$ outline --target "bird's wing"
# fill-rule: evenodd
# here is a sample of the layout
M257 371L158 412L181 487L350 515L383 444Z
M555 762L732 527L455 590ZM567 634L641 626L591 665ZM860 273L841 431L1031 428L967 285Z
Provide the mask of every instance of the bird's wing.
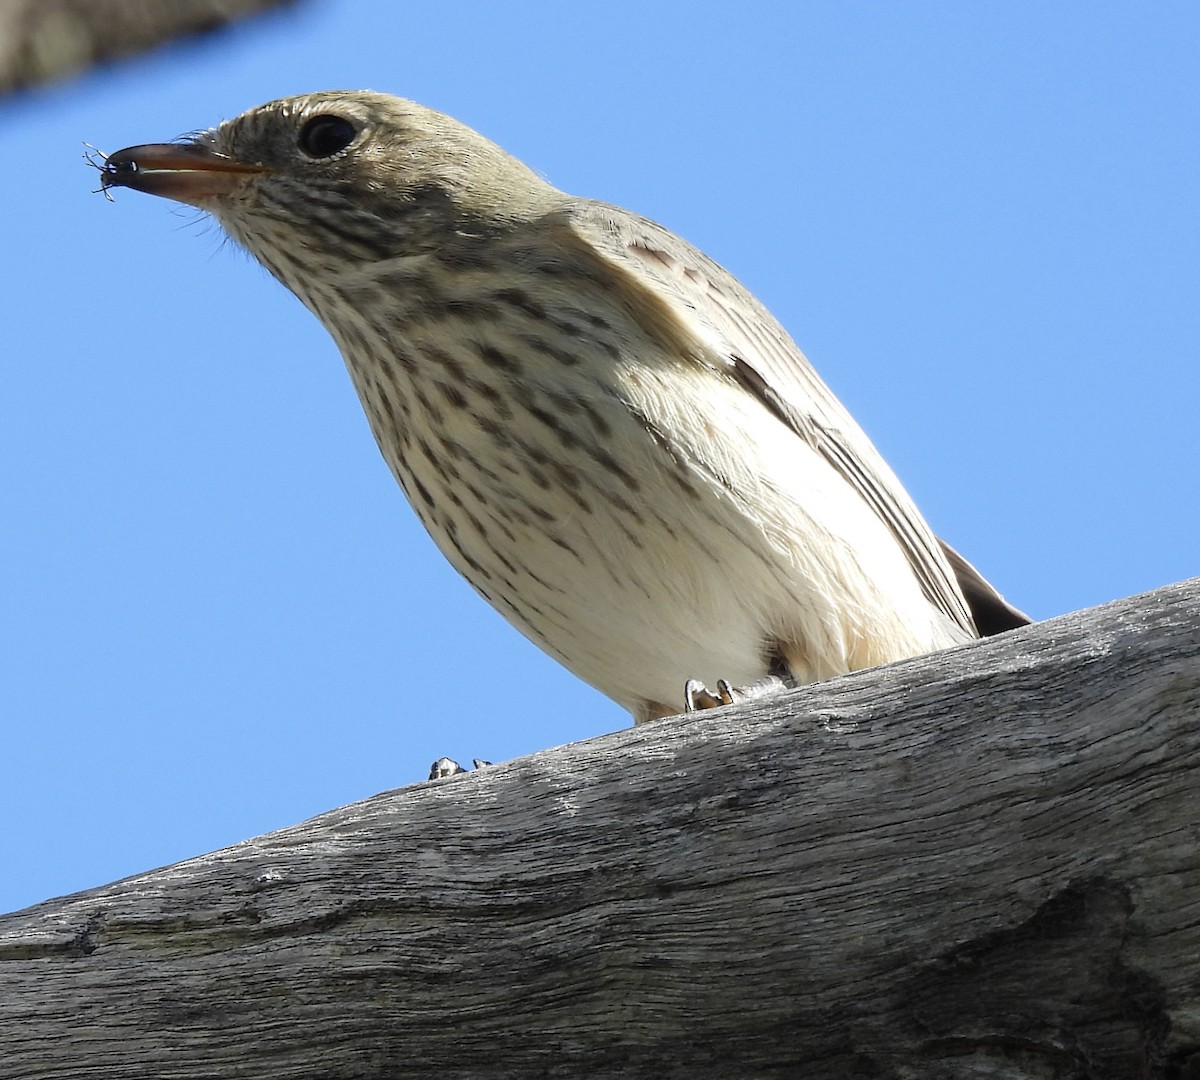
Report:
M945 541L940 539L940 544L965 598L980 636L987 637L1030 624L1032 620L1028 615L1011 604L984 578L975 567Z
M821 455L873 509L890 530L905 553L927 597L945 615L973 637L978 632L943 548L890 468L774 317L728 272L661 226L615 207L589 202L576 202L567 211L567 228L577 241L624 278L625 294L636 297L645 289L647 276L658 285L657 294L673 311L674 316L710 347L717 363Z

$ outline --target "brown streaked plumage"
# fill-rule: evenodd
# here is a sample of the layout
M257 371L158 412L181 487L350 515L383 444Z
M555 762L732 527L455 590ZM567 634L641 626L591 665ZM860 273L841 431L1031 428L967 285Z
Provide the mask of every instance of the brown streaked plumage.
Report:
M186 142L132 147L107 158L103 181L189 202L209 212L320 318L339 345L380 448L418 515L445 555L485 598L535 642L642 720L673 713L686 679L752 684L774 676L801 683L937 649L1026 622L964 560L937 540L890 469L774 318L726 271L661 226L623 210L563 194L492 143L447 116L392 96L363 92L326 92L271 102Z

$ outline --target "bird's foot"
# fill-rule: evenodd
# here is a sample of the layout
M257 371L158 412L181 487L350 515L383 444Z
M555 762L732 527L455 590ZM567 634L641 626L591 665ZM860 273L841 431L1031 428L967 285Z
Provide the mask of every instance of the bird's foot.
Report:
M734 687L725 679L717 681L716 692L710 691L700 680L688 680L685 686L685 714L776 694L788 688L787 682L779 676L770 675L740 687Z
M447 757L441 757L433 763L430 770L429 779L433 780L471 771L462 766L456 761ZM490 766L492 762L476 758L471 761L475 770Z

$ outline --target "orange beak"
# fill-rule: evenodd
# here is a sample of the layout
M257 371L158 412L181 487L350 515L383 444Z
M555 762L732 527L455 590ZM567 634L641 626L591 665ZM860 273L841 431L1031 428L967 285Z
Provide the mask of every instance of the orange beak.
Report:
M243 188L254 178L267 172L265 166L245 164L219 154L198 143L159 143L126 148L106 157L101 176L102 188L125 187L202 207L211 199L235 193Z

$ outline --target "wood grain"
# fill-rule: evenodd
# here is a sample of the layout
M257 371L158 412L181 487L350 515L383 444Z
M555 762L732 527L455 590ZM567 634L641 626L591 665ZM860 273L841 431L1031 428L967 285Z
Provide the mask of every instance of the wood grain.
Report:
M0 1076L18 1078L253 1078L446 1077L1163 1078L1196 1077L1200 1057L1200 579L959 648L684 721L669 720L379 796L213 854L0 918Z

